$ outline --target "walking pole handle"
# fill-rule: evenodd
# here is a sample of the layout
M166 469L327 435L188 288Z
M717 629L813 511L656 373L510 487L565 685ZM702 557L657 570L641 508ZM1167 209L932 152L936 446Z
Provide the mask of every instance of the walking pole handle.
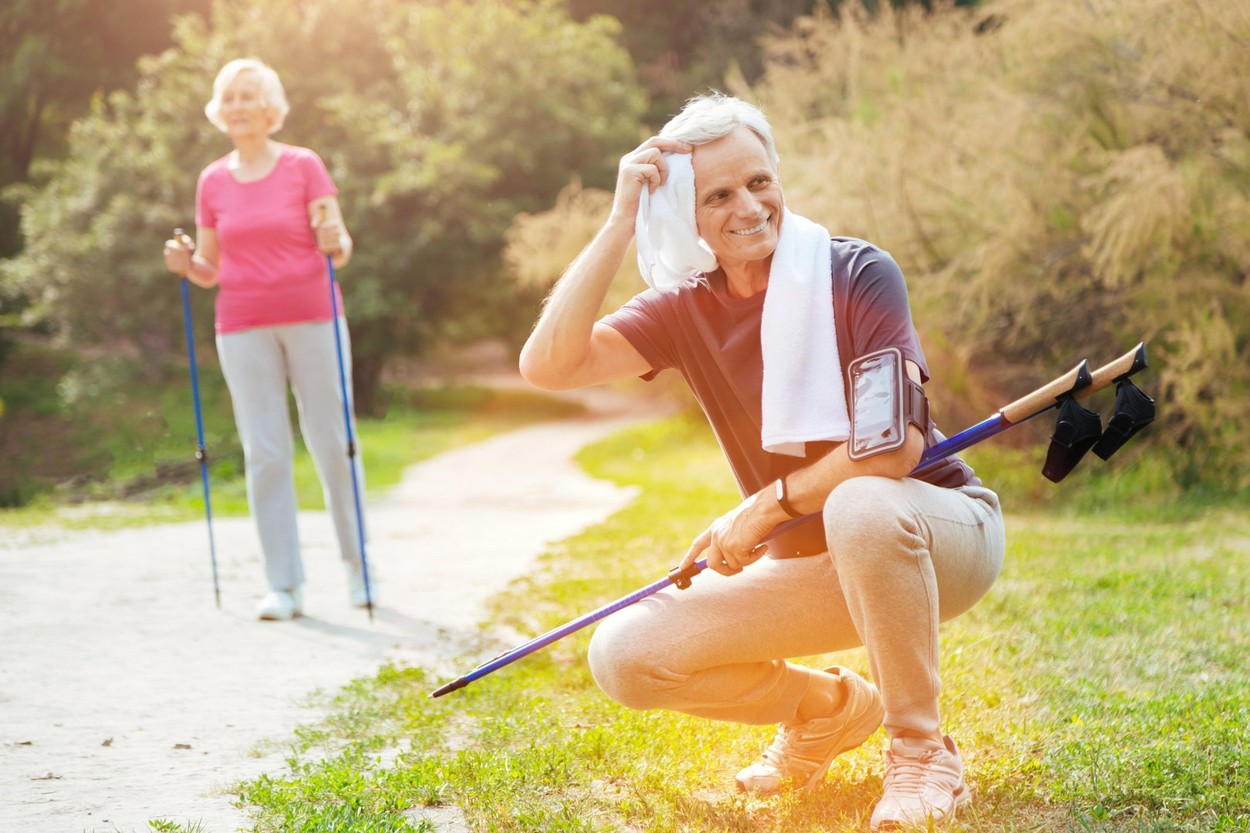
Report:
M195 248L195 242L182 227L176 227L173 231L173 239L187 247L190 251L194 252Z
M320 203L317 207L317 213L318 225L324 224L328 218L328 207L326 203ZM324 253L329 263L329 268L333 269L333 264L331 259L340 252L337 251L332 254Z

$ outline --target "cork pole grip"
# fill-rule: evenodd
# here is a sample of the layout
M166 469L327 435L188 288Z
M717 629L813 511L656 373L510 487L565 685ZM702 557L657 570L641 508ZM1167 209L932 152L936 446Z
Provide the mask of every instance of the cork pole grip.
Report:
M1067 395L1080 399L1104 389L1120 379L1128 377L1147 366L1145 343L1139 343L1134 348L1115 360L1091 372L1088 367L1088 362L1084 360L1069 372L1001 409L1000 414L1013 425L1055 405L1060 397Z

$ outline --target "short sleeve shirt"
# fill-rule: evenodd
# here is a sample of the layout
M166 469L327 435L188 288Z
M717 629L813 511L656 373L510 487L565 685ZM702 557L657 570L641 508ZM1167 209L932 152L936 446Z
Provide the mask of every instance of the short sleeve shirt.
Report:
M765 292L745 299L730 296L722 272L707 274L670 292L644 291L602 320L629 340L653 369L642 378L652 379L659 371L672 368L681 373L704 411L744 495L758 491L771 481L811 462L835 447L832 443L808 443L806 459L763 451L761 439L761 397L763 362L759 333ZM889 254L862 240L835 236L831 241L834 318L844 389L849 363L859 356L886 347L896 347L920 368L924 379L929 379L927 364L911 316L905 281L897 264ZM954 455L918 478L947 488L980 483L970 468ZM943 438L930 419L926 443L933 446Z
M310 149L283 145L273 171L260 180L239 183L228 169L228 156L214 161L201 174L197 188L197 225L216 230L220 247L216 309L216 330L223 334L258 327L331 320L332 312L327 266L310 223L308 207L313 200L338 193L320 157ZM341 296L335 300L342 310Z

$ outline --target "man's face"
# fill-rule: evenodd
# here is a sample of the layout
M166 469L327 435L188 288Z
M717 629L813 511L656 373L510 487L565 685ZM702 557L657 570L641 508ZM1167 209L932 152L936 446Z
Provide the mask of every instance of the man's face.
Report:
M784 204L784 198L778 175L769 158L763 143L751 129L740 127L720 139L694 147L692 158L696 188L695 211L698 232L723 265L764 259L772 255L777 245Z

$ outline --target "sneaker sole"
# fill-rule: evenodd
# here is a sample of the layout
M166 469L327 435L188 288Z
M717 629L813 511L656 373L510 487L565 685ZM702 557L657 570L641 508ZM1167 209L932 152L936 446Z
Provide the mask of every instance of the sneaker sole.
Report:
M263 613L257 616L258 621L289 621L302 616L303 615L302 611L297 610L288 616L283 616L271 614Z

